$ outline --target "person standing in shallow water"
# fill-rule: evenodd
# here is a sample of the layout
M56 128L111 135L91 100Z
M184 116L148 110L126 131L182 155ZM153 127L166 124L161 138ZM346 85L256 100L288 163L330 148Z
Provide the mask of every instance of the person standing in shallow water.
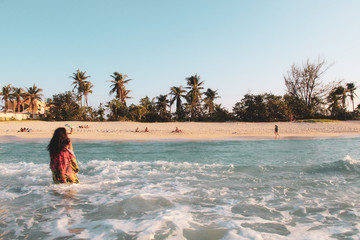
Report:
M280 138L278 126L279 125L275 125L275 130L274 131L275 135L275 139Z
M50 168L53 175L53 179L54 183L79 183L79 180L76 174L80 171L79 170L75 155L73 151L73 147L71 142L66 133L66 129L61 127L61 128L56 129L51 140L47 148L49 152L50 156Z

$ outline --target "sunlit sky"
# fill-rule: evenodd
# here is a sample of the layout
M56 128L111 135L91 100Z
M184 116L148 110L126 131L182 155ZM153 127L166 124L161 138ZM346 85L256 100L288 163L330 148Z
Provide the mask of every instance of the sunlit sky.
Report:
M152 0L63 0L59 1L39 0L0 0L0 86L8 84L18 87L29 87L35 84L42 89L46 98L73 89L71 75L78 69L85 71L94 85L93 92L89 97L89 104L95 107L110 100L109 94L111 74L116 71L127 75L132 79L127 86L133 98L127 102L138 104L140 98L147 96L152 98L162 94L168 94L172 86L186 85L185 78L198 74L205 83L205 88L216 89L221 97L215 101L230 110L248 92L256 94L269 92L279 95L286 93L283 76L290 68L293 63L301 64L309 58L312 62L320 57L326 59L332 66L323 77L324 83L344 79L344 82L353 82L360 86L360 0L222 0Z

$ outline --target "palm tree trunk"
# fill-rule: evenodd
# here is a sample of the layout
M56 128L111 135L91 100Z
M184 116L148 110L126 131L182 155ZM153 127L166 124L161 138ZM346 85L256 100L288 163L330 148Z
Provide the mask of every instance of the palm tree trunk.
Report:
M5 100L5 114L6 114L8 109L7 108L7 100Z

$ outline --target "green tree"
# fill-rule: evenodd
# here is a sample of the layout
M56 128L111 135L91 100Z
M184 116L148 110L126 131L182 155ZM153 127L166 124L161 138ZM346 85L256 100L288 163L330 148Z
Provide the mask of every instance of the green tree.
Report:
M85 76L86 72L83 72L78 69L77 68L77 72L72 74L74 75L69 77L74 80L72 84L73 86L74 84L73 92L76 88L77 90L78 96L82 107L82 97L84 94L84 90L86 82L87 82L86 79L87 79L91 76Z
M342 86L337 86L334 90L336 95L338 95L341 102L341 105L344 110L346 109L346 103L347 93L347 89Z
M126 84L133 79L125 79L129 76L125 75L121 74L123 73L114 72L113 75L109 75L114 79L109 81L113 84L109 87L111 88L110 93L110 95L114 93L116 93L116 98L122 103L126 106L126 99L129 98L131 98L127 95L131 92L130 90L126 90L125 84Z
M135 121L142 121L144 117L146 114L146 110L143 106L132 104L131 104L129 108L129 110L130 120Z
M2 87L2 92L0 94L2 95L2 99L4 102L4 109L5 113L7 113L8 107L7 102L11 100L12 98L11 92L12 94L12 89L11 84L7 85Z
M47 105L49 106L49 110L46 117L47 120L65 121L69 121L82 120L81 116L82 116L81 108L79 104L77 102L77 98L72 92L68 91L67 92L54 95L53 94L52 100L50 97L47 101Z
M86 121L96 121L97 119L97 110L91 107L81 107L80 111L79 120Z
M150 122L162 121L161 120L159 116L155 100L154 97L151 101L150 99L147 95L146 97L141 99L140 102L140 106L142 106L146 109L145 111L145 115L143 119L143 121Z
M223 122L228 121L232 119L232 115L228 110L221 106L221 104L215 104L214 108L214 112L211 119L212 121Z
M140 100L140 104L138 105L132 104L129 108L129 113L131 117L132 120L146 122L152 122L159 121L159 115L156 110L156 107L154 101L150 101L149 97L146 96Z
M260 95L246 94L243 99L239 102L237 102L233 108L233 113L235 117L241 121L249 121L254 122L267 121L267 108L264 99L264 95Z
M345 100L344 96L345 88L341 86L336 86L338 87L333 88L331 92L329 94L327 98L328 104L329 102L329 106L328 108L331 113L331 116L335 118L336 119L345 119L346 115Z
M283 97L285 103L288 109L290 115L291 115L297 119L306 118L310 117L311 115L307 105L301 100L291 95L287 94L286 93Z
M158 95L160 96L156 97L157 101L156 103L159 110L159 114L161 121L169 121L169 115L167 109L168 106L169 108L169 100L167 99L168 95Z
M209 88L208 88L206 92L204 92L205 97L204 100L205 109L207 110L210 116L211 117L214 112L215 108L215 102L214 104L215 99L219 98L217 91L218 90L213 90Z
M144 107L148 113L148 111L153 111L151 110L155 109L154 104L154 102L150 100L151 99L147 96L145 97L140 99L140 106Z
M190 90L187 94L187 100L189 104L190 110L190 117L192 121L196 116L198 116L201 110L201 104L200 106L201 97L202 93L199 91L203 89L202 85L204 84L204 81L200 81L200 77L196 73L195 75L188 78L186 78L187 83L188 87L185 87Z
M264 100L266 107L267 121L280 121L289 120L289 116L290 116L289 112L288 107L282 96L277 96L272 94L266 93L264 95Z
M355 83L351 82L352 83L347 83L346 86L348 94L352 103L353 113L355 109L354 108L354 98L358 96L355 94L356 86L355 88Z
M186 89L185 91L182 86L176 87L175 86L170 89L170 97L171 95L170 104L170 108L175 101L176 101L176 111L175 113L177 120L183 119L185 115L184 112L184 110L182 104L182 98L184 98L187 96L183 94L186 93Z
M106 106L110 111L108 118L110 120L127 120L128 110L127 106L118 99L114 99L110 101L109 101Z
M38 101L42 101L42 98L43 94L42 93L43 89L39 88L34 84L32 85L34 86L27 88L26 87L25 97L24 101L29 101L29 106L32 110L32 113L36 113L37 108L36 103L37 99Z
M103 104L101 103L100 102L97 112L96 120L103 121L105 120L104 115L105 117L105 108Z
M280 96L276 96L272 94L266 93L264 94L255 95L251 94L246 94L240 102L236 103L233 109L233 114L238 120L245 121L259 122L260 121L281 121L289 119L289 112L285 100Z

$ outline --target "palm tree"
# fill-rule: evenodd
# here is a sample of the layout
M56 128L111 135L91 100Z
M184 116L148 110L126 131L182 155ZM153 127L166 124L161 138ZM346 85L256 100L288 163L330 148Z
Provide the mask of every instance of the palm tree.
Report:
M346 108L346 104L347 88L346 90L343 86L339 86L335 88L334 93L335 94L338 96L341 101L342 108L344 109Z
M24 97L25 96L22 88L18 88L14 87L12 89L13 92L12 95L17 104L17 111L20 112L20 108L22 101ZM15 111L15 104L14 106L14 113Z
M214 100L219 97L216 89L215 91L209 88L208 88L206 92L204 93L206 97L204 98L205 106L205 107L208 111L211 116L214 112L215 107Z
M129 98L128 95L131 91L126 89L124 84L126 84L133 79L125 79L129 76L125 75L121 74L123 73L114 72L113 75L109 75L114 79L112 80L108 80L112 83L114 83L109 87L111 88L110 93L110 95L114 93L116 93L116 98L120 100L120 102L125 104L126 106L126 98Z
M344 114L345 112L340 103L341 99L340 95L337 93L337 89L335 87L330 93L328 97L327 98L328 102L330 103L328 108L330 111L332 116L336 118L336 119L340 119L344 118Z
M169 100L167 99L168 95L158 95L160 96L156 97L157 101L157 106L160 111L160 115L161 119L166 120L168 120L167 108L169 105Z
M36 113L36 100L41 101L42 99L43 94L41 92L44 90L40 88L39 88L34 84L32 87L26 88L27 92L25 94L25 101L29 101L30 108L31 108L33 113Z
M85 80L91 76L85 76L86 72L83 72L78 69L77 68L77 72L72 74L74 75L69 77L74 80L72 84L73 86L74 84L73 92L77 87L78 94L81 101L81 106L82 104L82 97L84 93L84 86L86 83L87 81Z
M204 83L204 81L200 81L200 75L199 77L196 73L195 76L192 76L186 79L188 87L185 88L189 89L191 89L190 90L187 95L190 102L191 118L192 119L196 114L198 110L197 110L200 104L201 96L202 93L199 91L203 89L203 87L201 87Z
M182 86L178 87L175 87L175 86L170 89L170 94L172 97L170 101L170 109L172 105L176 100L176 114L179 120L181 114L183 111L182 105L182 101L181 98L185 98L187 96L183 94L186 93L186 89L185 91Z
M332 89L327 98L329 105L328 109L329 109L332 115L333 116L338 119L345 119L346 117L346 98L347 90L342 86L337 86Z
M346 85L349 95L350 99L352 103L353 111L354 113L354 97L358 97L357 96L355 93L356 88L354 83L347 83Z
M3 100L5 105L4 110L5 108L5 113L7 113L8 107L7 108L7 103L11 98L12 100L11 91L12 91L11 84L8 85L3 87L2 88L2 92L0 93L2 96L2 100Z
M126 88L123 94L123 103L126 107L126 99L128 99L133 98L127 95L132 91L130 90L126 90Z
M83 89L82 88L85 99L86 106L88 106L88 95L89 93L93 93L92 89L94 86L90 81L86 81L84 84Z
M152 102L151 102L149 97L147 96L145 97L140 99L140 106L142 106L147 110L149 110L151 108Z
M145 97L140 99L140 102L138 106L139 110L138 111L138 117L139 121L145 118L145 120L147 120L146 117L147 115L152 113L155 109L153 99L152 102L148 96Z

